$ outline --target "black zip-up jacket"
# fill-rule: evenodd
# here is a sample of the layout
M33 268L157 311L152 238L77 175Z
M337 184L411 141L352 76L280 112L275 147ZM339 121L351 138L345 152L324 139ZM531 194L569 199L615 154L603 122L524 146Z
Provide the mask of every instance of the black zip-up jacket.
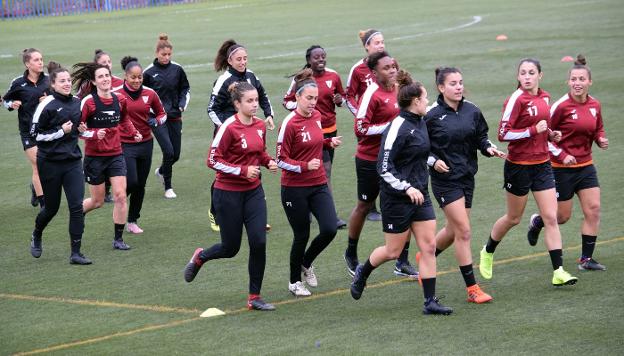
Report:
M153 89L158 95L167 114L167 120L177 121L181 119L182 115L180 108L186 109L190 100L190 85L184 70L180 64L172 61L165 65L160 64L156 58L143 72L144 78L143 85Z
M468 177L472 180L478 169L477 149L485 156L492 157L486 150L490 147L495 147L488 138L488 125L479 108L471 102L463 98L459 103L457 111L448 106L441 93L435 104L431 106L425 118L431 143L431 154L428 162L431 167L430 172L432 180L457 181ZM439 173L432 167L438 159L442 159L451 170L447 173Z
M231 101L231 97L228 88L232 83L247 81L257 89L259 97L259 104L265 116L265 118L269 116L274 117L272 106L260 81L251 70L247 70L241 73L230 67L222 75L218 77L213 86L213 89L207 109L208 115L215 125L220 126L223 122L236 113L236 109Z
M63 95L52 91L52 95L47 96L38 106L33 117L31 133L36 140L38 149L37 154L38 158L52 161L69 160L76 160L81 158L82 154L78 144L78 140L79 136L78 129L81 119L80 100L76 97ZM73 125L71 131L65 134L61 126L70 120Z
M427 193L429 177L427 163L430 152L430 143L425 122L423 117L402 109L399 116L393 120L383 133L377 163L377 171L381 178L380 189L386 193L410 200L405 191L412 186L425 194Z
M41 73L36 83L31 82L28 78L28 70L26 70L22 76L13 79L8 91L2 97L5 107L10 111L15 110L10 107L12 101L19 100L23 103L18 110L18 120L19 132L25 135L30 132L33 116L38 105L40 97L50 94L48 74Z

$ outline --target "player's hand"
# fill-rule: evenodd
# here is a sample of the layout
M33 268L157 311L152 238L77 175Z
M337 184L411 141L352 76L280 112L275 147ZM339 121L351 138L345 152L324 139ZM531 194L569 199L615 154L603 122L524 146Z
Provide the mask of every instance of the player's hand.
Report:
M333 100L334 104L339 106L340 105L342 104L343 100L343 98L340 93L336 93L335 95L334 93Z
M19 100L14 100L13 102L12 100L11 108L15 110L18 110L20 106L21 108L22 102Z
M315 158L308 162L308 170L316 170L320 168L321 162L318 158Z
M264 120L266 128L269 130L274 130L275 126L274 124L273 117L271 116L269 116Z
M560 141L562 137L562 134L560 130L550 130L549 128L549 139L555 143Z
M258 177L260 173L260 167L258 166L248 166L247 171L247 178L252 179L254 179Z
M135 142L139 142L141 141L143 137L141 133L137 131L135 135L134 134L134 138Z
M450 169L444 161L440 159L438 159L434 164L433 168L438 172L441 173L447 173L451 170Z
M86 123L82 122L81 122L78 127L78 132L81 133L85 132L87 130L87 126Z
M341 138L342 140L342 136L335 136L337 137L332 137L331 140L330 146L333 148L335 148L341 145L342 143Z
M563 164L567 166L576 164L577 162L574 156L570 155L567 155L563 160Z
M273 160L270 160L268 164L268 168L270 172L275 173L278 171L278 167L277 163Z
M602 149L605 150L607 149L609 144L609 140L605 137L599 137L597 141L597 145Z
M97 132L97 136L98 140L102 140L106 135L107 133L107 129L99 129Z
M69 133L72 130L73 124L71 121L64 122L61 126L62 129L65 134Z
M540 120L535 126L536 130L538 134L544 132L548 129L548 125L546 120Z
M406 190L406 192L413 204L419 205L423 204L424 201L424 197L422 193L417 189L413 187L411 187Z
M489 147L487 150L487 151L491 156L495 157L504 158L502 159L506 158L507 154L505 152L501 151L494 147Z

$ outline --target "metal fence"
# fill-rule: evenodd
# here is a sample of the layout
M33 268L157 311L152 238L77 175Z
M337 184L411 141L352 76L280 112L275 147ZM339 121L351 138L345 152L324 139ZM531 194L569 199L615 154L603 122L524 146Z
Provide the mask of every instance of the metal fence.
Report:
M173 4L198 2L198 0L0 0L0 19L17 19L40 16L60 16L96 12L109 12L130 9Z

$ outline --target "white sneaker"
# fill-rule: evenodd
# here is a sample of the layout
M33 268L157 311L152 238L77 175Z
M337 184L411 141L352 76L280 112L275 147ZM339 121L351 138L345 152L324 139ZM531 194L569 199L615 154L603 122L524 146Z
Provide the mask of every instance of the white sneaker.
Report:
M289 283L288 289L293 295L297 297L302 297L309 296L312 294L311 293L305 286L301 281L297 281L297 282L293 284Z
M174 189L167 189L164 194L164 197L167 199L173 199L177 197L176 193L172 190Z
M156 168L156 170L154 172L155 175L161 184L164 186L164 178L160 173L159 168Z
M314 267L310 265L310 268L306 269L306 268L302 266L302 272L306 283L311 287L317 287L318 283L317 278L314 272Z

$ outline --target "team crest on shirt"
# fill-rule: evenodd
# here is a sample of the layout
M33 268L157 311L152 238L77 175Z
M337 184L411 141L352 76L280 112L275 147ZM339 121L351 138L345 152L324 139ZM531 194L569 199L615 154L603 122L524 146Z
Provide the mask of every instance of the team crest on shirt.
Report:
M263 130L259 130L261 129L257 130L257 132L260 138L263 138Z
M149 96L142 96L142 98L145 104L147 104L149 99Z
M594 118L596 118L597 112L596 108L590 108L590 110L589 108L590 112Z
M327 87L331 89L333 84L333 81L332 80L329 80L325 81L325 82L327 86Z
M323 129L322 128L321 122L317 120L316 122L319 127L319 128Z

